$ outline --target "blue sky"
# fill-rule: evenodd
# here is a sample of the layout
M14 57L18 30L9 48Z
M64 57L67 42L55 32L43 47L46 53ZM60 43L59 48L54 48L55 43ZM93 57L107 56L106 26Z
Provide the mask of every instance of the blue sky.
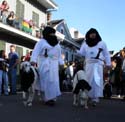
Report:
M100 34L102 38L106 43L109 50L113 50L118 51L124 47L125 45L125 0L54 0L56 4L60 7L59 8L57 11L53 11L53 19L65 19L66 22L69 28L73 27L77 29L83 34L84 34L92 27L96 28Z

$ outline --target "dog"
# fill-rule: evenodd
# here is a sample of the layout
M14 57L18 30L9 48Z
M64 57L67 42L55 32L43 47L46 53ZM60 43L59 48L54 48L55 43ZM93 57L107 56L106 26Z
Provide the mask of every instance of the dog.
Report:
M110 99L112 95L112 87L111 83L107 82L104 83L103 95L105 99Z
M83 91L81 90L79 94L80 99L79 97L80 101L79 99L80 102L80 104L83 108L84 105L85 109L88 109L88 98L89 100L88 93L89 91L87 89Z
M73 92L74 96L73 94L74 98L73 96L73 106L78 106L79 102L81 106L81 107L85 107L85 109L88 109L88 102L89 96L88 98L88 93L91 89L91 87L88 83L87 81L83 80L79 80L75 86Z
M23 92L22 97L23 95L23 99L27 99L26 98L28 99L26 101L24 101L24 105L27 106L32 106L32 102L34 98L36 88L36 84L38 84L39 80L38 70L33 66L32 66L30 62L26 61L25 61L21 63L20 66L21 83L21 88ZM28 94L28 98L26 96L27 96L27 92ZM40 93L39 91L38 93ZM40 97L40 94L39 95Z
M76 106L80 103L81 106L84 107L86 108L84 109L88 109L88 102L89 96L88 98L88 93L91 89L91 87L88 82L86 77L86 73L83 67L85 66L83 64L79 64L78 63L77 68L75 75L73 79L73 106Z
M103 87L104 85L103 90L103 95L105 99L110 99L112 95L112 85L114 81L114 71L112 70L113 71L108 71L106 72L105 70L104 75L104 84Z

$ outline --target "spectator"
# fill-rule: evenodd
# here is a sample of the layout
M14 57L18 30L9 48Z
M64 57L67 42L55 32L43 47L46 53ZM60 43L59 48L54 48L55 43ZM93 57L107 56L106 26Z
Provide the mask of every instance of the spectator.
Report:
M7 24L16 28L18 29L22 28L19 26L21 26L19 22L17 17L15 15L13 11L11 11L7 18Z
M7 73L9 64L8 66L8 62L6 58L5 51L4 50L0 50L0 96L2 92L2 84L3 86L4 94L7 95L8 95L8 74Z
M116 93L119 99L121 97L122 93L122 89L121 85L122 87L121 81L120 74L123 61L124 57L124 52L125 51L121 50L120 51L116 53L113 57L113 59L116 63L116 66L114 70L115 74L115 81Z
M33 20L29 20L29 32L32 36L32 31L34 24Z
M32 52L33 51L29 51L29 53L28 51L25 57L25 61L30 61L31 56Z
M65 71L66 75L66 82L68 90L72 90L72 84L74 73L74 64L75 66L74 62L70 62L70 63L66 69Z
M15 15L14 26L15 28L20 30L21 29L21 25L22 21L20 21L20 19L16 16Z
M70 66L69 67L71 79L73 79L74 73L74 69L75 63L74 62L70 62Z
M2 21L5 25L6 24L6 20L8 15L9 6L6 0L4 0L1 5L0 8L0 13L2 17Z
M121 73L121 95L123 95L124 97L123 97L125 101L125 98L125 49L123 47L122 53L123 59L120 75Z
M29 20L29 28L32 28L34 24L33 20Z
M66 70L65 64L64 66L60 66L59 69L59 76L60 86L60 90L63 91L69 89L67 87L69 86L64 86L67 84L64 84L66 80L65 68Z
M42 38L42 34L45 27L45 24L43 22L40 27L40 34Z
M17 53L15 51L16 48L15 45L11 45L10 48L10 52L8 58L9 56L9 77L11 88L11 94L16 94L16 87L17 73L17 66L19 62L19 58Z
M21 56L21 58L20 63L25 61L25 56Z
M41 35L39 30L36 30L36 36L37 38L41 38Z
M16 17L13 11L11 11L7 18L7 24L14 27L14 24Z

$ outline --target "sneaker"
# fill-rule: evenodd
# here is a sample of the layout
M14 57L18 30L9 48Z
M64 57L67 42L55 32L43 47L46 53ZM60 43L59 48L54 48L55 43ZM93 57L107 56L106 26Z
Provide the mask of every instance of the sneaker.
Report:
M78 106L78 102L73 102L73 106Z
M24 106L32 107L30 106L32 106L32 102L23 101Z
M121 98L121 95L116 96L119 98Z
M55 105L55 101L54 100L50 100L44 103L46 104L44 105L53 106Z
M28 102L27 105L29 107L33 106L32 105L32 102Z
M13 95L17 95L17 93L15 92L11 92L8 94Z
M9 96L9 93L6 93L3 95L8 96Z
M122 100L123 101L125 102L125 95Z

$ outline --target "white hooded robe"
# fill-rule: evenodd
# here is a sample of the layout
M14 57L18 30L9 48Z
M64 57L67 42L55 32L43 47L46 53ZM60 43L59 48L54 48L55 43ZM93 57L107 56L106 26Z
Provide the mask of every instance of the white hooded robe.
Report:
M53 47L54 46L49 45L45 39L41 39L35 46L34 50L33 50L31 58L31 62L37 62L39 71L40 81L40 88L42 92L43 90L44 94L44 100L47 101L55 98L61 94L59 86L59 64L63 65L64 63L64 62L61 57L61 48L59 44L57 44L57 45ZM45 49L47 49L47 54L48 56L46 57L44 56L45 52Z
M85 65L86 77L88 82L92 88L89 93L89 97L94 99L99 97L103 97L103 74L104 60L106 64L106 65L110 66L111 64L110 55L107 49L107 48L106 44L102 41L100 41L97 45L93 47L89 47L86 43L86 42L83 43L80 49L80 51L78 51L79 54L85 57ZM103 49L101 53L100 54L99 59L95 59L96 55L97 56L99 49L99 48Z

